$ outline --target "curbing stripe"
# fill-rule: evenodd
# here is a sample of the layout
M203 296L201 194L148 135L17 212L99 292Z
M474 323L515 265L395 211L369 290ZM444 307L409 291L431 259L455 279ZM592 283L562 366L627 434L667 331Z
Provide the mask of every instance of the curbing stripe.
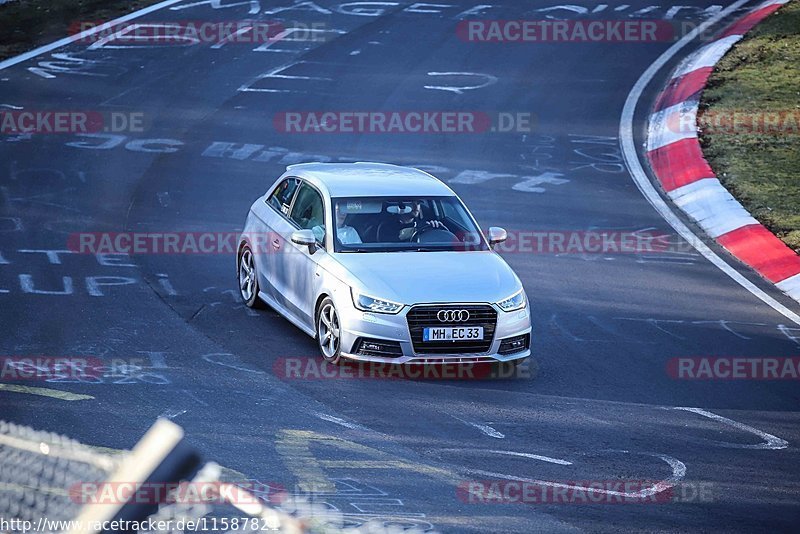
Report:
M800 257L761 224L753 224L738 229L723 235L717 238L718 242L735 256L755 269L763 276L774 283L780 282L800 273Z
M701 148L696 138L679 141L670 145L648 152L647 157L662 186L668 193L678 188L705 178L715 177L714 173L703 157Z
M692 71L682 76L672 79L669 85L659 96L654 109L657 111L663 110L684 101L691 100L699 100L699 94L705 86L713 70L713 67L704 67Z
M650 118L649 134L647 141L647 150L652 151L684 139L697 138L696 121L699 101L694 100L682 102L652 114Z
M693 183L680 187L669 193L669 198L701 226L710 237L715 238L742 227L758 223L722 185L717 178L705 178Z
M685 59L678 68L672 78L677 78L695 70L702 68L713 68L732 46L742 39L742 35L732 35L723 39L717 40L702 47L696 52Z
M797 300L800 301L800 274L793 276L788 278L776 284L779 289L780 289L788 295Z

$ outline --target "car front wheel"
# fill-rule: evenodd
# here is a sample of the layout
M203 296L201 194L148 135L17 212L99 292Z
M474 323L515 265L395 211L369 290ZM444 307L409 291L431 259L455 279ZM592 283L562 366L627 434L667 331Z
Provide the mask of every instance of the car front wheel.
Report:
M259 290L257 275L253 252L248 245L244 245L241 249L239 256L238 281L240 295L246 306L253 308L260 308L264 306L258 296Z
M320 305L317 314L317 338L320 350L323 357L327 363L338 364L341 358L341 327L337 311L333 301L329 298L325 298Z

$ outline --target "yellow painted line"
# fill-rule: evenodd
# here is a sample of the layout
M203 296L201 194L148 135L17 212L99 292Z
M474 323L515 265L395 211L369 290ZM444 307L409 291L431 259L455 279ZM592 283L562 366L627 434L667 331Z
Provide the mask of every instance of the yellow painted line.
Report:
M320 460L321 465L328 468L347 469L402 469L416 472L436 477L444 478L451 481L455 480L450 471L430 466L418 464L397 460Z
M389 454L374 448L340 438L311 431L285 429L278 432L275 443L276 449L288 470L298 478L298 486L309 492L320 491L331 493L336 492L335 485L327 476L326 469L387 469L402 470L419 473L452 485L457 485L460 480L455 474L447 470L400 460ZM358 455L367 458L363 459L334 460L318 459L311 451L311 443L323 446L333 447L348 456Z
M89 395L78 394L60 390L27 386L0 383L0 391L5 391L19 393L36 395L54 398L65 401L69 401L90 400L95 398Z
M334 483L329 480L316 459L310 450L310 441L319 436L312 432L292 430L280 430L275 443L276 450L281 457L287 469L298 478L298 487L305 492L319 492L332 493L336 491Z

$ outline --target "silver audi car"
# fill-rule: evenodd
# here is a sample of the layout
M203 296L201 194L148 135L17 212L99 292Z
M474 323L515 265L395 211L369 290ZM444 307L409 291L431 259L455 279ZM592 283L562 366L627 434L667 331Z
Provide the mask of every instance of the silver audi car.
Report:
M238 283L242 299L249 308L266 303L317 341L323 358L332 364L344 359L390 363L458 363L519 361L531 355L531 322L527 297L519 278L492 247L508 238L505 229L490 227L487 239L466 207L447 185L422 170L380 163L310 163L291 166L251 207L238 246L237 263Z

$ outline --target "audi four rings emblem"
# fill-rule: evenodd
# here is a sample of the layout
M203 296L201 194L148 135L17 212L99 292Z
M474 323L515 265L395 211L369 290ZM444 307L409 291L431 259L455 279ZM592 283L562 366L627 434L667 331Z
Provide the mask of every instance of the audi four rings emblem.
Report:
M441 310L437 313L437 317L440 322L464 322L469 320L470 314L468 310L460 309L462 310Z

